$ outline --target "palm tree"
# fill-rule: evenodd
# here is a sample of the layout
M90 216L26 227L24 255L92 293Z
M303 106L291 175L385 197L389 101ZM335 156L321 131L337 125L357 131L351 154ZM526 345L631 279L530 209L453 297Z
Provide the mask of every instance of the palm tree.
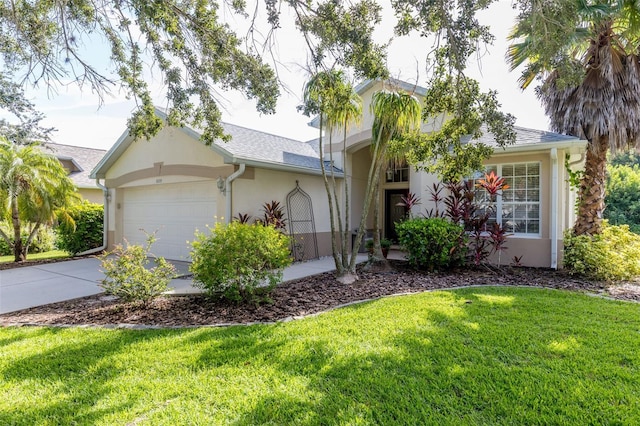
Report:
M75 187L57 158L44 152L35 144L20 146L0 137L0 198L3 202L0 206L0 220L10 222L14 232L12 238L0 228L0 237L4 239L13 250L14 258L17 263L26 259L29 246L41 226L53 221L58 210L77 199ZM24 244L21 237L22 229L25 224L30 224L27 240Z
M357 251L357 245L364 235L366 220L369 213L369 206L374 202L374 212L379 211L379 205L380 201L379 190L380 173L388 160L387 149L390 141L405 134L418 130L421 122L421 105L417 98L411 94L403 92L384 90L374 93L372 100L371 108L374 118L372 129L372 161L368 176L363 209L359 227L356 237L356 247L353 251ZM384 262L380 241L378 217L374 217L374 243L373 262ZM352 256L350 267L355 271L355 256Z
M580 185L578 215L574 228L575 235L600 233L604 206L607 152L631 147L640 148L640 59L638 54L640 45L640 3L630 0L587 2L575 0L567 2L553 2L549 1L521 2L521 13L510 37L513 41L506 56L513 70L526 63L520 82L523 89L539 78L541 83L537 90L554 131L574 135L588 141L584 174Z
M349 271L349 224L350 218L349 189L347 177L346 150L346 144L347 130L350 124L359 120L362 113L362 100L355 92L353 88L346 80L343 72L338 70L332 70L316 73L305 86L303 112L308 115L318 114L320 122L319 131L319 156L321 160L321 170L328 199L330 219L332 253L336 267L338 281L349 282L353 280ZM342 212L338 188L335 177L335 171L333 157L333 131L341 127L343 131L343 171L344 213ZM330 165L328 174L323 160L324 156L323 150L324 146L323 134L324 130L328 134ZM340 236L339 249L336 237L336 232Z

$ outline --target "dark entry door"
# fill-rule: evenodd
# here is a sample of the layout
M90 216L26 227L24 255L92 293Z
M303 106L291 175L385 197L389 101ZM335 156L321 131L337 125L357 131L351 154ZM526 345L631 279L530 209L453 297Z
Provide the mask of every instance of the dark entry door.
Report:
M401 197L407 194L407 190L402 189L385 190L385 238L392 240L393 242L397 242L397 234L395 228L395 223L405 218L407 211L405 207L396 205L402 202Z

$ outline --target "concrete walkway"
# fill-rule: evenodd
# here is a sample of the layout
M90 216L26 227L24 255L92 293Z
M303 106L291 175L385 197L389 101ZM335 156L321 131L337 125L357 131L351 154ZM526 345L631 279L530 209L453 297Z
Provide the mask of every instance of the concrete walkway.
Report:
M100 269L100 261L95 258L81 259L33 266L23 267L0 271L0 314L52 303L98 294L104 291L98 284L104 277ZM335 270L334 262L332 257L327 257L316 260L294 264L284 270L283 279L287 281ZM193 281L188 275L189 262L174 262L178 271L183 277L172 280L169 286L173 288L167 294L189 294L202 292L193 285ZM403 253L395 251L390 251L389 258L403 258ZM358 262L364 262L367 258L367 254L359 254Z

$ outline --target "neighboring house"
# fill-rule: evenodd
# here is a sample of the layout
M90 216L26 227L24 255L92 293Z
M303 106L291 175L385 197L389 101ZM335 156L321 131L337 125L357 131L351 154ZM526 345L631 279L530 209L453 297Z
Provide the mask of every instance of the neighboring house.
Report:
M188 128L166 127L150 141L134 141L126 131L92 172L90 177L98 179L110 190L110 200L106 208L109 247L126 240L132 243L141 243L145 238L141 228L148 232L158 231L158 241L151 251L171 259L187 259L194 231L242 213L260 216L260 205L273 200L293 209L288 218L290 226L309 225L306 231L296 230L296 245L305 245L303 259L330 254L330 232L326 192L321 178L317 141L301 142L225 123L225 131L232 137L229 143L220 142L208 147L199 141L200 133ZM516 128L517 143L505 149L497 148L494 156L486 162L487 166L514 184L497 202L498 220L508 225L511 233L503 259L521 256L523 265L555 268L561 263L563 231L573 225L575 194L569 187L564 163L566 154L572 166L581 168L586 142L576 138L543 131ZM374 92L383 88L380 81L366 81L356 88L363 99L364 115L360 125L349 128L345 159L351 194L351 229L355 229L363 208L365 187L371 156L370 152L372 117L368 107ZM410 191L421 197L423 203L415 208L414 214L423 214L431 208L428 191L437 180L435 176L407 166L393 166L381 178L381 228L384 236L393 237L394 222L405 215L404 209L397 206L400 196ZM342 143L335 143L333 156L336 176L342 178ZM425 89L400 82L395 83L421 97ZM297 192L295 203L287 199L298 183L309 199ZM437 127L437 119L423 125L425 133ZM483 143L495 144L490 135L484 134ZM342 141L342 131L335 135L334 140ZM312 249L316 240L318 251Z
M103 204L104 200L103 191L96 184L96 180L89 177L90 173L93 169L103 157L107 151L105 150L73 146L54 143L46 143L43 149L46 152L56 156L62 165L67 171L70 177L78 189L78 191L82 198L94 203Z
M327 219L328 211L324 186L320 173L320 162L317 151L311 144L293 140L225 123L223 130L233 138L228 143L220 142L208 147L199 140L200 134L189 128L164 127L151 141L142 140L134 141L126 130L90 175L100 180L109 189L110 197L106 211L108 219L108 246L125 241L132 243L144 243L146 232L157 232L157 241L152 248L153 254L171 259L187 259L195 230L206 231L206 226L219 221L229 221L232 216L240 213L249 214L255 218L262 216L261 205L275 200L286 206L288 194L296 197L296 204L291 212L285 211L290 229L293 221L296 229L297 246L304 246L297 258L306 259L330 254L330 230ZM156 110L161 117L167 117L162 110ZM308 196L298 191L292 193L299 186ZM319 250L316 254L315 241Z

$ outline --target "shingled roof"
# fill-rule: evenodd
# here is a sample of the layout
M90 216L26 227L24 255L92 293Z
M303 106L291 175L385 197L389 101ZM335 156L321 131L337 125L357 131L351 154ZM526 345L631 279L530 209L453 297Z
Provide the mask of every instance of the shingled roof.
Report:
M69 176L78 188L97 188L95 180L90 178L90 174L93 169L101 160L107 151L106 150L82 147L53 143L46 143L43 148L43 151L51 154L58 158L66 169L70 172Z
M231 136L231 140L227 142L216 142L216 146L225 151L233 158L264 163L279 164L285 166L299 167L320 171L320 161L318 153L311 143L299 141L227 123L222 123L225 132Z
M514 126L514 130L516 133L516 141L514 146L528 146L548 143L571 142L578 142L581 140L577 137L546 131L538 130ZM489 146L498 147L495 137L492 133L487 131L486 127L482 127L483 135L479 138L473 141L481 142Z

